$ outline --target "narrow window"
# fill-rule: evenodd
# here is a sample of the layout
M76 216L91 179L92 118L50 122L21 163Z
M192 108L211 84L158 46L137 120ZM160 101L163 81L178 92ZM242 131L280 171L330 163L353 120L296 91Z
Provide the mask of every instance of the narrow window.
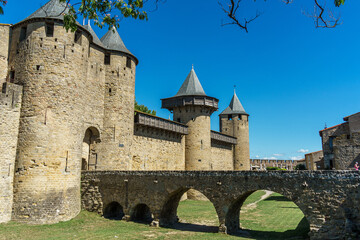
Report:
M230 113L228 116L228 120L232 120L232 115Z
M110 54L105 54L104 60L104 64L106 65L110 65L111 59Z
M81 44L81 40L82 32L79 30L78 29L75 33L75 38L74 39L75 43L82 45Z
M54 23L46 23L46 36L49 37L53 37L54 33Z
M333 142L335 138L334 136L330 136L329 139L329 148L332 153L333 151Z
M129 68L131 68L131 58L129 57L127 57L126 67Z
M242 117L239 113L238 118L238 120L242 120Z
M10 82L13 83L15 79L15 71L10 71L10 75L9 76L10 78Z
M20 32L20 36L19 40L22 41L26 39L27 27L25 26L26 27L22 27Z

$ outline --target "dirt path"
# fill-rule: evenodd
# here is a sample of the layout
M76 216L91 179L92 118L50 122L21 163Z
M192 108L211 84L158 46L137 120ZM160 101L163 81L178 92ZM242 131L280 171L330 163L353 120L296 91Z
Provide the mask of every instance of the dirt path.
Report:
M264 190L265 192L265 194L258 200L252 203L246 205L241 208L241 212L243 213L247 211L248 210L256 208L257 204L258 203L263 200L270 196L270 195L275 192L273 192L268 190Z

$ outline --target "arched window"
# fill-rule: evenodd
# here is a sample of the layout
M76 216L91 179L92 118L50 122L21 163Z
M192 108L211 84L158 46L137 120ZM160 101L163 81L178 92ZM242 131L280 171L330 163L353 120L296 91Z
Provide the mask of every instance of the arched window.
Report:
M100 138L99 132L96 128L92 127L86 130L83 140L82 149L82 170L96 170L97 160L97 158L96 143L99 142Z

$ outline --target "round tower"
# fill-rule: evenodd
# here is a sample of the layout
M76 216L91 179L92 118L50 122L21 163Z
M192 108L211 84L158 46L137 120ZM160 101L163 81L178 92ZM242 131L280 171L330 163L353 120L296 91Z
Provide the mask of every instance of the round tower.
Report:
M90 48L92 38L89 32L79 25L76 32L67 32L63 26L63 11L68 12L67 5L56 0L51 0L27 18L13 26L12 31L9 63L10 79L15 83L23 86L23 93L15 168L14 187L13 220L39 224L44 223L52 223L68 220L76 216L80 210L80 187L82 144L88 124L101 126L102 122L95 113L103 114L103 103L90 99L97 99L98 89L90 86L97 86L102 90L99 78L95 83L87 79ZM91 101L97 102L95 107Z
M237 138L237 143L234 147L234 170L250 170L250 164L249 141L249 122L248 124L249 115L245 111L234 90L233 97L228 107L219 115L220 131L225 134L230 135Z
M107 50L104 57L105 69L104 114L104 137L101 146L101 157L97 169L102 170L130 170L131 162L131 150L134 128L134 113L135 91L135 72L138 61L136 57L126 48L116 28L111 28L100 40Z
M165 108L173 112L173 120L179 122L186 124L188 127L188 135L185 136L185 170L211 170L210 162L211 164L211 147L210 124L210 117L213 112L217 110L218 106L218 99L206 95L194 70L192 69L176 95L170 98L162 99L162 108Z

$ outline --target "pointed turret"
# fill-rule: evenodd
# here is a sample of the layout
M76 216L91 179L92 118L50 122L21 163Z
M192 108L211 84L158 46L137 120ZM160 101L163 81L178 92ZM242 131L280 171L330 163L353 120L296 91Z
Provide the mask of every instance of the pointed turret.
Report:
M185 136L185 170L211 170L212 168L211 157L209 153L211 152L211 143L210 118L211 114L218 109L218 99L207 96L193 68L192 68L176 95L170 98L162 99L162 108L165 108L173 112L173 120L187 125L189 134Z
M101 41L105 47L109 50L124 52L129 54L132 55L132 54L125 46L116 28L114 27L108 31L101 39Z
M234 94L229 105L220 115L232 115L239 114L250 115L246 113L241 103L236 94L235 90L234 89Z
M69 8L68 8L66 3L61 2L58 0L50 0L50 1L45 4L45 5L41 7L36 11L24 20L27 20L35 18L49 18L63 20L64 18L64 14L66 14L69 12Z
M207 96L197 76L193 67L192 68L179 90L175 96L170 98L162 99L162 108L166 108L172 111L176 107L184 106L188 105L201 106L205 106L209 108L211 113L218 109L218 99L211 97Z
M219 115L220 131L223 133L237 138L237 143L234 147L234 170L250 170L249 140L249 114L245 112L243 107L234 90L234 94L230 103L228 107Z
M90 24L90 22L89 20L88 24L83 26L91 35L93 39L93 43L94 43L99 46L104 47L104 46L96 34L92 28Z
M206 95L198 78L194 70L194 68L192 68L186 79L183 83L177 94L174 96L198 95L205 96L207 96Z

